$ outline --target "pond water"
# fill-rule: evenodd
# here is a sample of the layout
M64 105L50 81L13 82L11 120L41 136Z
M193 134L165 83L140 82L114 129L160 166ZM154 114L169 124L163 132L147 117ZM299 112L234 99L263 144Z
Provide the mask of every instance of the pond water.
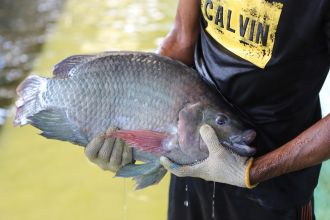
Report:
M134 191L133 182L115 178L109 172L105 172L88 162L85 157L82 149L71 144L46 139L37 135L38 131L30 126L22 128L13 128L11 116L3 126L0 135L0 219L11 220L32 220L85 219L136 220L141 219L145 220L166 219L168 182L168 176L160 184L141 191ZM72 54L90 53L108 50L136 50L153 51L170 28L175 14L176 6L176 1L154 0L135 1L131 0L101 0L89 1L69 0L65 1L47 0L19 1L15 4L10 0L0 0L0 108L7 109L14 95L14 89L19 81L28 73L50 76L53 65ZM326 219L330 214L328 209L330 198L329 165L325 164L317 193L316 203L318 219ZM326 101L330 100L330 89L324 89L321 97ZM0 109L0 123L2 115L8 115L8 111ZM56 25L52 26L56 18L58 18Z
M11 0L0 0L0 125L4 122L4 118L9 115L7 109L12 104L12 100L15 96L15 89L18 83L31 71L34 60L40 51L42 46L48 34L51 30L57 18L59 17L63 2L63 0L31 0L27 1Z
M38 131L30 126L22 128L12 128L12 118L9 118L2 128L0 134L0 197L0 219L12 220L65 219L111 219L115 220L124 219L141 219L145 220L166 219L168 183L168 176L158 185L142 191L134 191L133 182L115 178L110 172L105 172L89 162L85 157L82 148L58 141L48 140L37 135ZM92 2L88 1L68 0L63 6L63 10L55 27L43 45L39 47L39 54L26 71L17 77L18 81L27 72L50 76L53 65L72 54L90 53L108 50L145 50L154 51L158 43L171 27L171 23L174 16L176 5L175 1L114 1L97 0Z

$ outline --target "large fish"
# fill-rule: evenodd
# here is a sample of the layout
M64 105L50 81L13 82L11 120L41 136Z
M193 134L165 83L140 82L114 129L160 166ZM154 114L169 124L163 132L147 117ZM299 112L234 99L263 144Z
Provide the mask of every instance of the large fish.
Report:
M133 154L134 159L145 163L141 164L130 164L125 166L117 172L117 176L134 178L138 189L157 183L162 179L166 172L159 162L159 156L163 155L180 164L192 164L205 159L208 155L208 151L199 134L199 127L204 123L211 125L215 130L221 143L241 155L252 155L255 150L247 145L255 138L255 132L245 128L220 96L203 82L194 70L177 61L153 53L135 52L106 52L93 55L79 55L68 57L53 67L54 78L46 78L34 75L28 77L17 88L18 99L16 103L17 109L14 124L20 126L30 124L42 130L42 135L48 138L68 141L78 145L85 146L98 134L105 131L111 126L121 129L108 135L112 137L122 138L134 147Z

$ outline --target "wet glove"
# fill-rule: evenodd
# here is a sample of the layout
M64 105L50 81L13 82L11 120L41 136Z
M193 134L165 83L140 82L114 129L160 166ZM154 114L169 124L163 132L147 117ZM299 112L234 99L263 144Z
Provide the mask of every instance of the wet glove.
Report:
M132 163L132 148L125 144L121 139L117 138L107 138L107 134L118 129L114 128L114 127L110 127L105 133L102 133L94 138L85 148L85 154L90 161L96 164L104 170L109 170L113 172L117 172L121 167L127 164Z
M196 177L204 179L208 181L213 181L232 185L242 187L253 188L250 183L249 176L250 168L254 159L251 156L251 158L240 156L234 153L222 146L218 140L217 136L214 131L210 126L205 124L200 129L200 134L203 140L208 147L209 155L205 160L199 163L190 165L181 165L171 162L168 158L164 157L160 158L162 165L168 170L175 175L180 177L187 176Z

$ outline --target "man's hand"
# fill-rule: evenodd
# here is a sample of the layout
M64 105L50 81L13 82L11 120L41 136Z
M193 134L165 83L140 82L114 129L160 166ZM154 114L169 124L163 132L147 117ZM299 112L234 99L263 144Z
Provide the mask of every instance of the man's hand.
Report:
M208 125L203 125L200 129L200 133L203 140L207 146L209 151L209 156L203 161L194 165L179 165L170 161L167 157L161 157L161 162L163 166L175 175L182 177L185 176L198 177L204 179L208 181L212 181L224 183L241 187L254 188L250 185L249 176L249 171L253 161L253 158L249 158L240 156L223 147L219 142L217 137L213 129Z
M132 163L132 149L119 138L107 138L107 134L112 132L116 130L116 128L111 127L106 132L101 134L96 137L87 145L85 150L85 154L90 161L96 164L104 170L109 170L113 172L117 172L121 167L127 164Z

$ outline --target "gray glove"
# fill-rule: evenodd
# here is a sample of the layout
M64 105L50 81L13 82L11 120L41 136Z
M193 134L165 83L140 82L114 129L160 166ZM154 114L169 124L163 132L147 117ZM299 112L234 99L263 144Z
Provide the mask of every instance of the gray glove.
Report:
M118 138L107 138L107 134L118 129L114 128L114 127L110 127L105 133L102 133L94 138L85 148L85 154L90 161L96 164L104 170L109 170L113 172L117 172L120 168L127 164L132 163L132 148L128 146L125 142Z
M237 155L233 153L221 145L213 128L206 124L201 126L200 131L201 136L203 140L207 146L209 151L209 156L203 161L199 163L192 165L180 165L175 163L171 161L165 157L160 158L162 165L169 171L175 175L181 177L185 176L198 177L203 179L209 181L219 182L241 187L252 188L257 185L251 185L249 177L250 168L253 162L253 157L250 158Z

